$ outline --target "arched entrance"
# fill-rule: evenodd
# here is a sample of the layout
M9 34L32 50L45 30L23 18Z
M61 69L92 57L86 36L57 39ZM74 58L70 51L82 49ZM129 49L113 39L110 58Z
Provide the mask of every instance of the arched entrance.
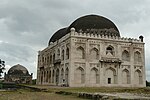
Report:
M105 80L106 84L116 84L116 70L112 68L109 68L107 69L106 70L105 76L107 78Z

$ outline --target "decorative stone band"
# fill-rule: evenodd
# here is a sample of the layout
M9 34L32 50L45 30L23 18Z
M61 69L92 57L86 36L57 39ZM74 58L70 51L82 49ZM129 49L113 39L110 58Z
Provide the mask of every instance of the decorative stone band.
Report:
M121 65L122 61L118 58L112 58L102 57L100 61L99 59L99 62L112 63L120 63Z

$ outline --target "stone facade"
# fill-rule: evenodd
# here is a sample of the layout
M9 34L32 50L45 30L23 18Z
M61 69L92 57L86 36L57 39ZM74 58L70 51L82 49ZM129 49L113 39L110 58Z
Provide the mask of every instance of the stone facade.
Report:
M144 44L142 36L138 39L119 37L121 36L109 35L114 32L109 29L95 29L89 32L77 32L75 28L71 28L69 33L66 34L56 41L50 43L48 47L38 53L38 57L37 80L37 84L48 85L56 85L60 86L63 85L73 87L97 87L104 86L135 87L145 87L145 67ZM95 34L95 32L96 32L101 34Z
M6 72L4 76L4 81L10 83L8 82L12 82L22 84L32 84L32 72L31 75L29 73L27 69L23 66L19 64L12 66L8 71L7 75Z

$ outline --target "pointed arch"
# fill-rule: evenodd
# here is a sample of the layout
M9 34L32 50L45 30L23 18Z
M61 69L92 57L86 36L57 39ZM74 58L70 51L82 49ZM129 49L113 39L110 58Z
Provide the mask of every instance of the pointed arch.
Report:
M76 50L77 50L76 58L81 59L85 59L85 51L83 47L79 46Z
M116 78L117 80L116 70L114 68L110 67L111 68L107 68L105 74L106 80L106 84L116 84L117 82Z
M134 76L135 82L134 80L135 84L138 84L136 85L141 84L143 83L142 78L142 72L141 71L137 69L134 74Z
M135 51L137 52L134 52L134 61L135 63L142 62L141 53L139 51Z
M57 52L57 56L59 59L60 55L60 49L58 49Z
M55 52L53 55L53 64L55 61Z
M69 82L69 68L67 67L65 71L65 79L67 86Z
M69 48L67 46L66 53L66 59L69 59Z
M99 78L98 69L94 67L94 68L91 69L90 74L90 82L91 84L95 84L99 83Z
M56 77L55 82L56 80L56 85L60 84L59 83L59 69L56 70L56 74L55 79Z
M125 49L122 53L122 60L125 61L130 61L130 56L128 51L126 50Z
M83 68L82 67L78 67L75 71L75 81L77 84L81 84L85 82L85 73Z
M114 47L110 45L106 48L106 55L110 53L112 55L114 55Z
M91 59L98 59L99 53L98 54L98 49L96 48L92 48L90 51L90 55Z
M55 75L55 71L53 69L52 76L52 83L54 83L55 77L54 79Z
M62 50L61 55L61 59L64 60L64 50Z
M122 72L122 83L125 84L130 84L130 75L128 70L126 69L125 68Z
M47 65L51 64L49 63L50 59L49 61L50 58L48 53L47 60Z
M52 55L50 55L50 64L52 64Z
M63 84L64 76L64 69L62 67L61 72L61 81Z

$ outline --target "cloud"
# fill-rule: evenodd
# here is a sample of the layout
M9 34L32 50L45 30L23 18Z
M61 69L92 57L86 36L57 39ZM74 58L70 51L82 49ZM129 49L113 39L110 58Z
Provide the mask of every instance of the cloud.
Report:
M32 73L36 71L32 70L36 68L36 64L34 63L36 60L36 58L37 52L31 48L27 46L14 45L14 44L7 43L1 42L0 45L1 49L0 47L0 55L1 59L5 61L6 67L6 71L7 71L9 67L14 65L17 64L22 64L22 65L27 67Z
M5 61L6 59L7 65L11 66L16 63L22 63L35 73L36 73L36 63L37 51L47 47L49 40L53 33L54 33L59 29L63 27L69 26L75 19L84 15L91 14L96 14L104 16L108 18L114 22L118 27L119 31L121 32L121 36L138 38L138 36L142 34L144 36L146 56L146 67L150 72L150 63L148 62L150 59L147 55L149 55L150 51L148 47L149 39L150 14L149 9L150 11L150 5L149 7L150 1L148 0L132 0L128 1L124 0L107 0L103 1L97 0L82 0L82 2L79 0L12 0L1 0L0 7L0 46L2 46L0 49L0 55ZM150 79L149 75L146 76Z

